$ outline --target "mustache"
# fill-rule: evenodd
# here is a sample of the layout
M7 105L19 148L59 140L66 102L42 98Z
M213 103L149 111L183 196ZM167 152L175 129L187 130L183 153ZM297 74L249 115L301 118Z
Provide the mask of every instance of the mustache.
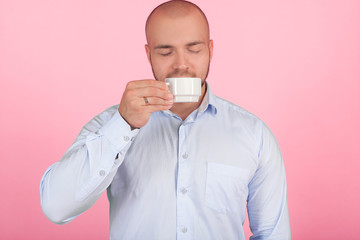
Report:
M166 75L166 78L181 77L196 77L196 74L192 72L180 70L177 70L177 69L172 72Z

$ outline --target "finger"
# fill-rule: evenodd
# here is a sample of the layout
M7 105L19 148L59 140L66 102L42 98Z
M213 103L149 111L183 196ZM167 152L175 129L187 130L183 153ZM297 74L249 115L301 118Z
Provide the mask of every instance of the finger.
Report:
M146 79L144 80L137 80L129 82L128 81L127 88L129 89L144 88L148 87L152 87L159 88L164 90L168 90L168 87L165 82L161 81L154 80L150 79Z
M140 88L136 89L136 95L139 97L154 97L161 98L165 100L169 100L173 99L173 95L169 92L165 90L154 87L143 87L145 88ZM135 93L135 90L134 91Z
M144 97L143 99L143 103L146 105L165 105L163 106L172 105L173 103L173 99L167 100L161 99L163 98L153 97Z
M173 105L148 105L147 107L146 105L146 110L150 112L150 113L154 112L159 111L169 110L172 106Z

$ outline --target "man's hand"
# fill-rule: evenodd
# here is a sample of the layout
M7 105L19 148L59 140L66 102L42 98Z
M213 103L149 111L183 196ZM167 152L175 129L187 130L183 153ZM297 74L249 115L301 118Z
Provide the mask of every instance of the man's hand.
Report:
M128 83L125 90L121 100L119 108L119 112L124 119L125 119L132 129L136 128L140 128L144 126L148 121L152 112L167 110L171 108L173 104L173 95L168 91L168 87L165 82L153 80L147 79L149 80L142 80L132 81Z

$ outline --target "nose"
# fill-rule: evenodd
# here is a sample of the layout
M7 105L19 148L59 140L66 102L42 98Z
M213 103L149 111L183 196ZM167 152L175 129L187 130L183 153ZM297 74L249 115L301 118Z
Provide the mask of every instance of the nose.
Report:
M179 70L181 71L188 70L189 67L188 62L184 53L180 52L179 51L176 55L175 60L173 66L174 70Z

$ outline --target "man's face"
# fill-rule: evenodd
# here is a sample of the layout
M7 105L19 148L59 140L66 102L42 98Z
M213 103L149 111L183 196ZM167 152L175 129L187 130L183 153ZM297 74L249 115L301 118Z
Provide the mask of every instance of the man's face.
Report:
M155 79L163 81L168 77L200 77L203 83L207 76L212 55L213 45L212 40L209 40L209 36L206 23L201 14L196 12L180 17L172 18L164 14L156 14L149 24L147 37L148 41L146 48L147 56L152 68Z

